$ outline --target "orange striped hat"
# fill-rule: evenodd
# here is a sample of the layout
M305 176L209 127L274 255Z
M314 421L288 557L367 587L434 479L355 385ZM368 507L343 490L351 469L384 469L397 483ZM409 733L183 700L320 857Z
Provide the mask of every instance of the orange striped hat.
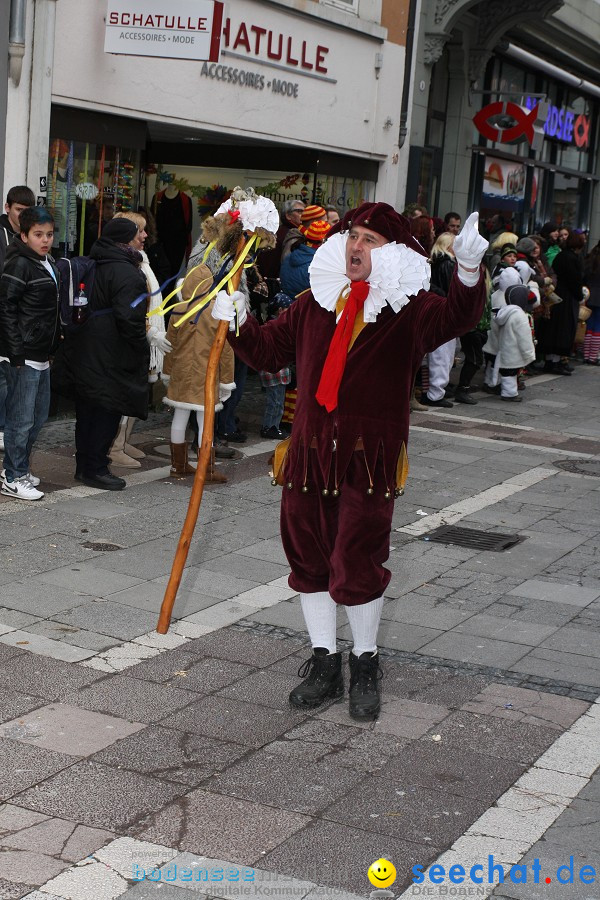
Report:
M301 219L302 223L305 225L310 222L319 219L326 219L326 212L324 208L318 205L309 205L302 210Z
M320 244L325 240L332 226L325 219L320 219L310 223L308 226L302 225L298 228L309 243Z

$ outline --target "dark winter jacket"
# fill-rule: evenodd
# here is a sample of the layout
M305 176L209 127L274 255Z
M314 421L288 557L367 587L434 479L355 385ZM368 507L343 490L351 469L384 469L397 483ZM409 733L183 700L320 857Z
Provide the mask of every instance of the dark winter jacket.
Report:
M146 318L147 304L144 300L132 308L132 302L147 292L146 281L135 260L110 239L100 237L92 247L89 255L97 262L93 288L89 300L90 316L86 324L77 332L65 337L65 361L78 398L109 411L145 419L148 411L148 385L149 347L146 336Z
M447 296L449 289L456 267L456 262L455 257L447 253L437 253L431 257L431 291L441 296Z
M0 216L0 274L2 271L8 246L16 234L12 228L8 215L5 213Z
M288 296L293 298L310 287L308 271L309 266L315 254L316 249L306 244L301 244L284 258L281 263L280 274L281 288Z
M46 259L35 252L18 237L12 240L7 250L4 269L0 281L0 356L7 356L13 366L24 365L26 359L39 362L46 362L56 349L60 335L58 279L59 275L53 261L49 259L56 277L56 281L41 262Z

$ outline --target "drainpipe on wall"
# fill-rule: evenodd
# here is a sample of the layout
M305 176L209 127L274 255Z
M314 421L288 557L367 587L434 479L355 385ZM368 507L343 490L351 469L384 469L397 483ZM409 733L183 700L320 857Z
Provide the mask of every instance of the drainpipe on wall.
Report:
M416 17L419 0L410 0L409 11L407 26L402 98L401 102L400 121L398 142L399 148L403 148L408 132L407 125L409 114L409 102L411 82Z
M19 85L21 78L23 59L25 52L25 22L26 0L11 0L9 31L9 43L8 47L9 61L9 75L16 87Z

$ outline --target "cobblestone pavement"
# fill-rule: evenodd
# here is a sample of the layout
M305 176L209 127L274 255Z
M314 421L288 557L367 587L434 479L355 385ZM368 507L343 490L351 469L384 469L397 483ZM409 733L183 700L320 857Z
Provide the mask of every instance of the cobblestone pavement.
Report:
M573 377L532 377L519 408L477 392L478 405L414 415L411 433L411 472L406 495L396 503L389 567L393 571L382 620L383 710L376 724L351 721L345 701L308 713L289 708L286 698L309 651L297 597L287 585L287 566L278 537L279 488L271 488L265 469L273 444L258 438L262 393L252 378L241 417L250 434L234 461L222 463L230 483L208 487L168 635L156 634L156 621L189 497L190 481L168 478L168 414L156 412L133 433L148 455L119 495L86 488L72 481L72 421L59 418L44 429L33 463L49 492L40 505L0 499L0 897L78 900L274 897L343 898L492 895L497 898L600 898L600 703L600 564L600 477L599 372L579 365ZM433 531L444 523L488 532L517 533L521 540L503 553L435 542ZM388 890L374 890L365 873L379 857L393 862L398 875ZM340 647L350 649L349 629L342 610L339 619ZM498 866L489 884L488 866Z

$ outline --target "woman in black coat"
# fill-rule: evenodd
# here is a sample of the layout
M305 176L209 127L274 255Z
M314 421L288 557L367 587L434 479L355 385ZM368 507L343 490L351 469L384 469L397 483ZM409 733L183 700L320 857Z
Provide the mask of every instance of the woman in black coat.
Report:
M70 338L67 355L76 393L76 478L88 485L111 490L122 490L126 482L110 473L108 452L116 435L123 415L146 419L148 412L148 390L149 346L146 336L146 319L147 303L143 300L134 307L133 302L147 293L146 280L140 270L141 254L135 250L132 243L137 234L137 225L131 220L120 218L107 223L100 237L91 248L90 256L96 263L93 287L89 298L89 318L85 325Z
M583 274L583 266L581 254L586 241L584 235L573 232L568 235L565 248L555 257L553 267L557 279L556 292L563 302L554 306L544 329L543 349L546 357L545 370L556 374L570 375L571 371L568 365L561 361L561 357L567 357L571 354L574 344L578 320L579 306L582 300Z

